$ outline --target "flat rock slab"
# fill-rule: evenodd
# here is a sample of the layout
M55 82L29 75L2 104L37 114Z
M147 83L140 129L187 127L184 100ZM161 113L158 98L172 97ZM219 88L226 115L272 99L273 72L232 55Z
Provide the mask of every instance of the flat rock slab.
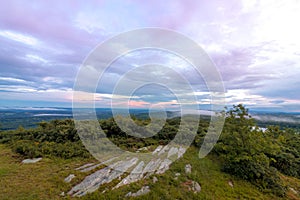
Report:
M136 182L142 179L143 177L143 172L142 174L143 170L144 163L145 162L141 161L126 178L125 178L118 184L112 189L114 189L118 188L124 185L130 184L131 183Z
M64 179L64 180L66 183L70 183L71 182L74 177L75 179L75 175L74 174L70 174L69 176Z
M41 158L35 158L31 159L26 159L22 161L23 164L27 164L36 163L40 161L41 160L43 159Z
M182 157L186 151L186 148L182 147L181 145L178 151L178 159Z
M143 174L149 173L147 174L152 175L159 166L159 165L161 162L161 160L159 159L155 160L157 159L152 159L146 166L143 171Z
M135 197L139 196L144 195L150 192L150 190L149 186L145 186L143 187L138 191L136 193L132 193L132 192L127 193L125 197Z
M80 172L88 172L93 170L102 165L102 163L98 163L100 164L93 165L91 166L80 170Z
M140 160L137 157L133 158L128 157L126 160L116 160L117 157L112 158L104 162L100 163L89 163L75 169L81 172L88 172L93 170L103 165L107 166L85 177L83 181L72 188L67 194L76 197L80 197L93 192L97 190L101 185L105 184L117 179L120 182L110 189L113 190L122 186L130 184L149 177L154 174L162 174L166 172L169 168L173 161L183 156L187 148L180 146L172 146L168 145L164 146L160 145L152 152L153 157L151 160L137 162ZM125 197L133 197L142 195L150 192L149 186L145 186L135 193L130 192ZM199 184L191 182L191 190L197 192L202 189ZM185 169L187 173L191 173L191 165L187 164ZM129 169L132 171L124 178L121 176ZM150 149L146 147L141 148L137 151L145 151ZM73 177L67 177L64 181L71 181ZM158 180L155 176L152 180L155 184ZM176 173L176 180L180 174ZM106 193L106 190L102 191Z
M135 165L139 159L135 158L130 159L132 160L120 161L119 161L109 166L97 171L94 173L86 177L83 181L72 188L68 193L68 195L76 196L80 197L86 195L87 193L91 193L95 191L103 184L108 183L115 179L119 177L131 167Z
M82 170L89 167L94 165L94 163L88 163L84 165L75 169L76 170Z
M178 148L174 147L170 147L172 148L169 150L167 158L169 158L174 155L178 153Z
M159 153L162 149L163 147L164 146L160 145L152 152L152 155Z
M161 164L156 172L156 174L162 174L166 172L169 168L169 167L172 163L172 161L168 159L165 159L165 160L161 162Z

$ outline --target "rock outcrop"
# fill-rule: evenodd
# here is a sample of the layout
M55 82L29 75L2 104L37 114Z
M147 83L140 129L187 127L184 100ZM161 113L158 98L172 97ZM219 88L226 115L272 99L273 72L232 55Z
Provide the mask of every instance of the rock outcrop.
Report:
M72 188L68 193L70 195L79 197L95 191L103 184L108 183L115 179L119 177L129 168L133 166L137 162L137 158L133 158L130 160L120 161L102 169L97 171L94 173L88 176L80 183Z
M79 197L95 191L102 185L110 182L114 180L119 180L120 182L111 189L115 189L128 184L133 183L146 178L154 174L162 174L166 172L169 168L173 161L178 158L182 157L186 150L184 147L167 146L162 146L160 145L152 152L153 158L146 162L142 161L137 158L128 158L124 160L119 158L112 158L105 162L100 163L96 164L92 163L89 163L75 169L81 172L88 172L93 170L104 165L109 164L108 166L101 169L85 177L85 179L80 183L74 186L68 193L68 195L75 196ZM148 186L144 186L139 192L128 194L128 196L138 196L145 193L148 193L150 190ZM128 170L132 170L129 175L122 179L122 175ZM153 183L155 183L159 180L155 176L153 179ZM146 150L146 148L138 150L142 151ZM190 170L191 172L191 165Z
M75 179L75 175L73 174L71 174L63 180L67 183L71 182L74 177Z
M185 167L185 172L186 174L190 174L192 170L192 166L189 164L188 163Z
M30 164L39 162L39 161L43 159L41 158L34 158L32 159L26 159L21 162L24 164Z

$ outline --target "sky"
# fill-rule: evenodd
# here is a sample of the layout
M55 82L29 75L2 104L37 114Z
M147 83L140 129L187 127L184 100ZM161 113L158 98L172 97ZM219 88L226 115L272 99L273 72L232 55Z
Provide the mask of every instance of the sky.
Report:
M251 109L293 112L300 112L300 28L299 24L300 14L300 0L209 0L193 0L139 1L135 0L47 1L39 1L11 0L2 2L0 8L0 107L72 107L73 89L77 74L83 62L95 47L110 38L123 32L139 28L154 27L176 31L190 38L199 44L215 64L223 81L227 106L242 103ZM210 95L201 77L193 71L193 67L180 58L167 52L162 52L158 50L142 50L138 52L132 52L116 60L100 79L95 96L97 107L110 107L112 96L116 97L115 106L124 107L129 95L114 92L114 87L121 79L123 88L129 87L133 80L124 79L124 74L132 72L130 77L139 78L140 83L153 77L166 80L174 87L181 88L180 76L174 78L179 74L184 75L192 87L200 108L208 108L211 103ZM143 86L130 95L129 106L133 108L156 107L172 108L181 104L176 97L183 95L162 85L156 84ZM156 65L146 69L139 66L149 64L158 63L176 70L177 74L165 68ZM89 101L87 91L82 91L82 102Z

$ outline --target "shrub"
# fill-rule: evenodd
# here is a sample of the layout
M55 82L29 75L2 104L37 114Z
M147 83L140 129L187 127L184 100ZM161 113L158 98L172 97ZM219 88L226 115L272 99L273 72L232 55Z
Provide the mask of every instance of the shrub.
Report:
M269 164L274 160L267 156L270 155L276 155L280 149L276 143L274 144L270 142L275 141L268 135L267 135L257 129L253 129L254 123L251 117L248 113L248 110L241 105L235 106L227 112L227 116L223 132L219 141L213 150L223 161L223 165L222 167L223 171L243 179L251 182L264 191L269 191L279 196L285 196L286 188L283 184L276 169Z

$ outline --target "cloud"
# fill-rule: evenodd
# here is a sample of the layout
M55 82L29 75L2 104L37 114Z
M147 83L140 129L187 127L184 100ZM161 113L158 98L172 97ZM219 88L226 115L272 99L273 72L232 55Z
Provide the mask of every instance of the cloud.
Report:
M66 88L67 89L63 89L57 90L59 89L40 90L34 89L36 88L21 86L23 87L17 86L19 87L13 86L4 87L0 86L0 88L1 94L5 96L5 100L8 101L12 101L16 100L21 101L26 101L39 102L37 101L46 102L70 102L69 100L72 95L72 91Z
M299 100L300 50L300 29L296 25L299 18L300 3L294 0L278 1L267 0L263 1L248 0L210 1L156 1L104 1L74 2L69 0L61 2L30 1L6 1L0 9L0 70L0 85L1 95L5 99L37 99L43 101L47 101L50 94L53 101L71 101L71 92L80 65L92 49L101 42L118 33L136 28L147 27L159 27L174 30L184 34L197 42L208 54L214 62L219 70L224 81L228 105L241 102L253 107L264 107L285 108L291 110L300 106ZM99 103L109 105L112 93L118 81L122 80L123 90L115 94L120 96L128 97L131 88L139 84L153 82L166 84L167 88L152 86L141 88L134 96L138 97L131 104L138 106L147 106L147 103L172 106L176 96L189 98L196 93L198 103L205 105L211 103L204 77L199 74L185 61L181 58L166 52L150 50L132 52L117 59L109 68L99 82L96 92ZM97 62L101 65L116 51L126 50L127 46L121 43L114 46L111 51L105 52L104 60ZM86 81L81 92L91 92L89 82L94 79L89 73L97 73L92 70L86 73ZM152 70L137 70L146 63L156 65ZM135 37L134 42L139 42L146 38ZM185 86L187 81L191 86L193 93ZM171 70L164 69L161 65L168 66ZM130 72L131 76L123 76ZM173 89L173 93L169 89Z
M20 42L27 45L34 46L38 44L38 40L35 38L31 36L22 34L20 33L18 33L10 31L4 30L5 31L0 31L0 36L2 36L15 41Z
M294 116L280 116L280 117L268 115L253 115L252 117L260 121L264 121L268 122L272 121L276 122L280 122L295 123L299 124L299 120L294 118Z
M17 83L25 83L28 82L22 79L15 78L9 77L0 77L0 81L4 82Z

